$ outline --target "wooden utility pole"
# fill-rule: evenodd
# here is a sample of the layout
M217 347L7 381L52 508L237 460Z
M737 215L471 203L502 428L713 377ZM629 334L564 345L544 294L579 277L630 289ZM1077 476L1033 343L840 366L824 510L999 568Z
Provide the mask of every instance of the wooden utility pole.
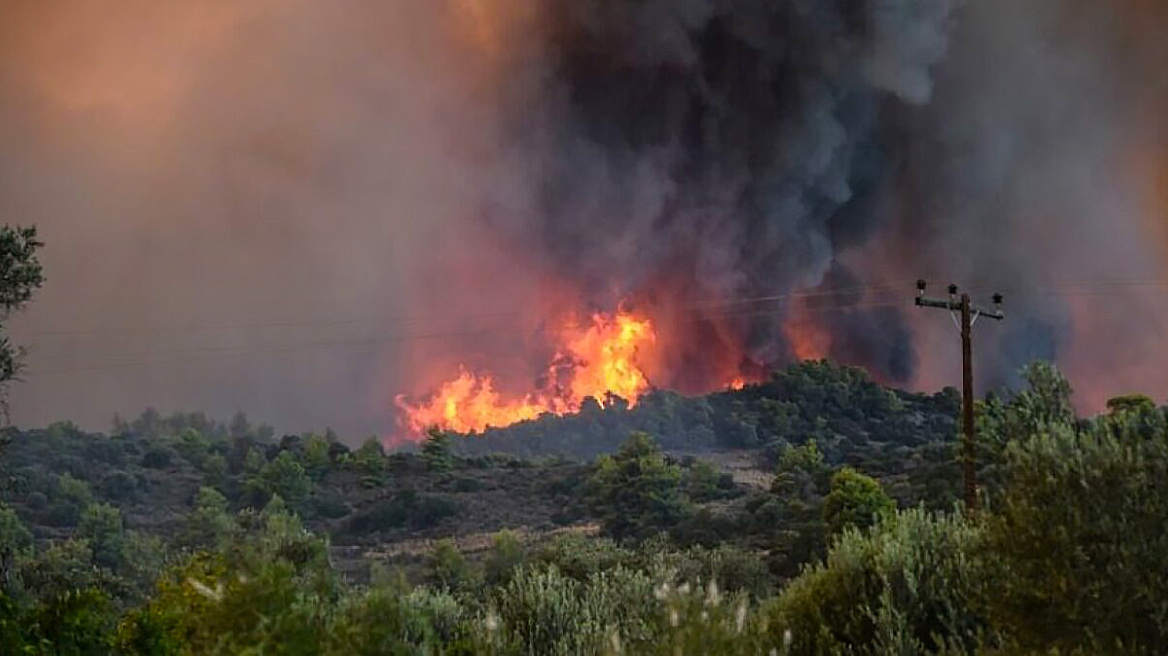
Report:
M915 301L917 306L947 309L960 329L962 343L963 387L963 450L964 498L967 510L976 511L979 506L976 479L976 444L972 363L972 327L981 316L1000 321L1005 318L1001 308L1003 298L1000 293L993 295L994 309L989 310L973 306L970 295L966 293L958 297L957 285L949 285L949 299L926 298L927 282L920 279L917 284L918 293Z

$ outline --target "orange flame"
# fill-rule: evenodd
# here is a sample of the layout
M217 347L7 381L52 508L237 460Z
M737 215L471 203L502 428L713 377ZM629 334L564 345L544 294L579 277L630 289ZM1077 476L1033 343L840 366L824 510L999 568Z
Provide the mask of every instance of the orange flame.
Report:
M638 319L628 314L620 313L611 318L598 314L593 316L592 327L568 341L567 354L579 358L570 387L573 406L577 408L582 400L588 396L601 400L609 393L627 399L631 406L650 385L639 363L639 351L654 344L657 336L649 319Z
M655 344L656 336L651 320L620 312L611 316L596 313L583 331L577 327L566 329L560 337L563 346L549 367L542 388L517 398L507 398L496 390L494 379L488 374L477 375L462 368L457 377L443 384L422 403L414 405L403 396L396 397L397 406L403 412L402 427L416 437L432 426L465 433L482 431L489 427L500 427L536 418L545 413L560 415L578 411L586 396L602 401L610 394L625 398L631 407L650 386L642 367L642 355Z

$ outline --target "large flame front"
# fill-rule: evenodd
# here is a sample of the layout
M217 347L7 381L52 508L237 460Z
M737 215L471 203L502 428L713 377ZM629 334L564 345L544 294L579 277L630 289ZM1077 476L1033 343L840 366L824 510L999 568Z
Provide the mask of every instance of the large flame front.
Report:
M610 395L621 397L633 406L650 385L642 366L643 360L657 340L651 320L620 311L614 315L594 314L587 325L568 327L558 337L562 346L548 367L539 388L520 397L508 398L497 390L495 381L490 374L476 374L463 367L457 377L444 383L423 402L416 404L399 395L395 401L402 414L401 426L415 437L432 427L466 433L504 426L535 418L545 413L561 415L577 411L586 397L604 401Z

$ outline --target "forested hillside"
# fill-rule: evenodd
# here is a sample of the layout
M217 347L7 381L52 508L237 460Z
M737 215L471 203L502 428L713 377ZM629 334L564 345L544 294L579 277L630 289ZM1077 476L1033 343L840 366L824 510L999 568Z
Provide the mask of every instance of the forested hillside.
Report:
M549 418L475 438L433 433L416 453L388 453L373 439L352 450L331 434L281 437L241 417L224 424L194 413L118 420L111 435L87 434L68 424L5 433L0 539L0 642L9 653L232 654L270 652L315 654L450 653L1035 653L1158 653L1167 638L1168 571L1163 563L1168 506L1160 492L1168 482L1168 410L1141 396L1117 398L1105 416L1084 420L1073 415L1067 383L1046 364L1027 370L1027 390L979 404L982 492L988 510L969 517L958 504L952 393L920 397L883 389L854 370L810 362L764 384L693 400L660 393L631 410L613 402L588 417ZM526 432L546 446L560 426L568 435L588 425L600 436L625 432L616 449L589 462L472 453L504 448ZM670 456L664 447L695 446L681 437L710 430L709 447L749 447L768 472L766 485L743 485L699 456Z
M951 387L934 395L917 394L886 388L872 381L862 369L811 360L775 373L769 380L739 389L690 398L661 389L647 394L631 410L622 398L587 400L578 414L565 417L548 416L499 429L488 429L483 435L460 443L460 450L470 453L506 452L521 455L558 455L590 459L613 450L634 430L652 433L666 450L766 448L773 456L789 445L815 438L832 462L883 459L889 449L910 448L952 440L961 397Z

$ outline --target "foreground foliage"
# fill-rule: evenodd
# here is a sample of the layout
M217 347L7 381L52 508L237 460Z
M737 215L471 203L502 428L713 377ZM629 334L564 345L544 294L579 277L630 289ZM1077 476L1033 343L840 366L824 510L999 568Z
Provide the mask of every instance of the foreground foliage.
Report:
M454 455L448 435L434 434L420 458L390 456L374 444L350 453L323 436L283 440L278 448L258 450L256 438L241 438L229 452L200 432L180 427L178 442L162 441L182 459L228 463L219 480L206 470L181 529L168 546L127 519L87 477L62 474L47 479L52 495L37 501L32 487L11 495L20 506L0 505L0 654L886 654L1161 653L1168 640L1168 541L1162 528L1168 523L1168 414L1142 397L1118 399L1107 415L1083 421L1070 412L1070 389L1053 368L1038 366L1025 372L1031 387L1016 395L982 403L986 510L971 518L955 503L941 510L933 503L898 508L884 481L857 468L833 466L818 445L830 435L783 447L769 489L746 493L724 484L708 465L671 459L647 434L633 434L615 454L548 486L556 494L585 496L604 534L594 537L580 524L548 538L501 530L485 553L464 553L455 540L441 540L409 569L377 568L368 581L352 582L331 558L329 536L306 528L329 481L343 473L357 490L376 490L412 470L466 490L475 461ZM364 526L421 525L443 510L438 498L405 489L385 494L373 509L317 523L341 527L338 537ZM501 466L532 475L534 465L508 460ZM29 518L61 518L61 526L28 525ZM67 426L45 433L61 445ZM733 505L740 515L716 514Z

